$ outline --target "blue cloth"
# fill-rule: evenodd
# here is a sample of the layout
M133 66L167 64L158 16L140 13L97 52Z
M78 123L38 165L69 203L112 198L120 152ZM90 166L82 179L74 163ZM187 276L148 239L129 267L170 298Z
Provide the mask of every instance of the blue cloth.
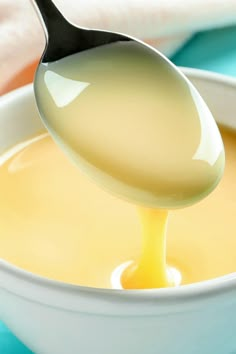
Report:
M32 354L32 352L23 345L0 321L0 353L3 354Z
M200 33L195 36L176 54L170 59L177 65L182 66L191 67L213 71L224 74L234 76L236 77L236 27L232 27ZM33 354L3 325L0 321L0 354Z
M171 59L176 65L208 70L231 76L236 76L236 26L200 33L194 36L194 38L187 43L184 48L171 58Z

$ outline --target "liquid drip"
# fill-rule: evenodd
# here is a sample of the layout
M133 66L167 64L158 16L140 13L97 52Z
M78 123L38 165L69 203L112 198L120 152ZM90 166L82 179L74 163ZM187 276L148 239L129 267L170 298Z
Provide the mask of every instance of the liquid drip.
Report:
M160 210L143 208L139 210L141 223L142 223L142 241L143 243L141 256L139 260L131 264L124 272L121 279L122 286L126 289L136 289L155 288L171 286L172 283L167 271L166 258L166 239L168 211L164 210Z

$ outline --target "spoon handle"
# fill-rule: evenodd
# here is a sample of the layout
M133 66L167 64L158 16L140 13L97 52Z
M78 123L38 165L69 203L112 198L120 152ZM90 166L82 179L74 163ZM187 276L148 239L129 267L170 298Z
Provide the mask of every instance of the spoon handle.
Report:
M44 29L46 40L46 47L41 60L43 62L52 62L73 54L96 47L118 41L130 41L131 39L126 36L106 31L93 30L81 27L78 27L70 23L61 13L52 0L31 0L35 8Z
M66 19L55 5L52 0L30 0L35 8L41 23L43 27L46 39L46 46L45 51L42 57L42 62L49 62L60 59L67 55L72 54L77 51L75 49L81 41L81 38L83 30L78 27L76 27L72 24Z
M69 24L65 18L58 9L55 5L52 0L31 0L34 6L44 29L44 30L47 42L52 35L58 36L58 29L62 27L61 26L65 27L65 23L68 27Z

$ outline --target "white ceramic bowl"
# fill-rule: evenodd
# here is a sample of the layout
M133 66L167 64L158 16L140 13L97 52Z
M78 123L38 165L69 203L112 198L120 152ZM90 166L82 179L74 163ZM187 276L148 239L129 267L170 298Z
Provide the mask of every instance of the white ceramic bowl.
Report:
M0 260L0 317L19 338L37 354L236 354L236 274L234 274L208 281L173 289L165 289L133 291L105 290L68 285L31 274ZM32 86L27 86L0 98L0 152L43 129L35 107ZM217 120L236 129L236 80L202 71L183 69L197 87L209 106Z

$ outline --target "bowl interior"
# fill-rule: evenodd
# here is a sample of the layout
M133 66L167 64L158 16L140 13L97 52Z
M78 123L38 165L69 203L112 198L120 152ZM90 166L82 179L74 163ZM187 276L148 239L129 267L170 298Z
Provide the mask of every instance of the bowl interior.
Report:
M116 199L100 190L85 179L81 177L81 181L82 189L90 189L90 195L96 196L84 203L82 210L82 214L89 214L93 223L88 221L86 225L82 216L78 215L80 219L81 224L85 224L82 231L86 233L85 242L80 243L80 249L78 249L78 254L81 259L81 274L80 285L84 285L99 286L100 279L96 277L96 273L92 267L89 271L89 278L88 275L88 270L90 266L87 255L96 259L97 264L100 268L100 272L103 273L103 282L109 286L111 272L117 265L122 263L139 254L141 245L140 227L135 208L131 205L123 201ZM0 153L14 145L36 134L44 132L44 128L38 116L34 100L32 86L29 85L0 98L0 109L1 113L0 126ZM236 97L236 82L232 79L228 79L222 76L194 70L185 69L184 71L198 89L209 106L213 114L218 122L236 130L236 124L235 113L236 109L234 104ZM169 262L178 268L181 267L182 260L184 255L188 254L188 248L192 247L191 243L185 245L183 249L183 254L176 258L174 251L175 245L174 229L170 227L168 241L168 246L169 252L168 256ZM66 240L68 252L74 253L74 246L73 242L68 249L68 240ZM43 255L45 245L42 238L42 248L38 253ZM185 210L181 216L184 221L185 215ZM93 240L96 233L96 242ZM40 276L44 274L39 271ZM63 278L57 279L56 280L64 280ZM177 224L174 219L173 224ZM103 238L106 234L105 242ZM43 260L39 257L39 262Z

